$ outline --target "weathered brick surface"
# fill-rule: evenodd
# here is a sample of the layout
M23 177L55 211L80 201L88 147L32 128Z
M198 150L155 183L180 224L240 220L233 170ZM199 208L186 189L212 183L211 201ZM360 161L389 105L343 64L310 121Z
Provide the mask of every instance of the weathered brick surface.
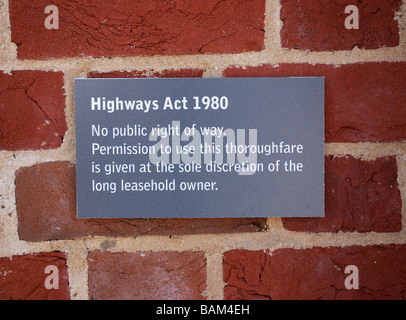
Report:
M65 118L65 105L63 73L59 72L27 71L13 71L11 75L0 72L0 150L54 149L60 146L67 128Z
M186 219L77 219L76 214L76 190L75 167L71 162L50 162L22 168L17 171L15 183L16 187L16 201L18 220L18 229L20 238L29 241L40 241L60 239L69 239L88 236L120 236L161 235L192 234L232 232L257 232L266 229L266 218L243 218L209 219L200 218Z
M193 252L151 252L127 253L91 252L88 257L89 273L89 289L90 299L99 300L119 299L124 300L128 299L147 300L176 300L205 299L204 294L207 278L205 253Z
M288 64L282 64L278 66L264 65L257 67L237 68L231 67L225 70L224 75L228 77L287 77L320 76L325 77L325 142L389 142L406 140L406 62L373 62L336 66L332 65Z
M201 78L203 75L203 70L193 69L182 69L180 70L165 70L161 72L143 71L124 71L102 72L91 72L87 75L89 79L90 78Z
M115 1L99 0L67 0L59 1L37 0L10 0L10 14L12 41L17 44L18 55L19 59L40 59L89 56L97 57L106 56L149 55L217 53L232 53L262 50L264 38L264 22L265 0L230 0L226 1L214 0L176 1L124 0ZM59 10L59 30L47 30L44 25L45 18L44 9L51 4L56 4Z
M340 248L314 248L305 250L281 249L273 252L237 250L226 252L224 256L224 279L226 286L224 291L226 299L272 299L276 300L289 299L339 299L406 299L406 245L383 245L379 246L356 246ZM359 289L346 290L344 282L347 276L344 271L347 265L355 265L359 271Z
M10 258L0 258L0 300L65 300L70 299L68 276L67 270L66 257L63 253L57 252L45 253L31 254L19 256L13 256ZM50 274L45 274L45 268L50 265L57 266L59 274L59 289L52 289L50 290L45 287L45 280Z
M362 49L373 49L383 47L393 47L399 45L399 30L397 21L395 19L395 14L402 2L401 0L336 0L328 1L328 4L318 0L281 0L281 18L283 25L281 32L282 47L304 50L319 51L350 50L357 46ZM353 29L347 30L344 23L349 14L345 14L345 8L349 5L356 5L359 11L359 29Z
M402 229L402 203L397 181L397 162L395 157L380 158L373 161L363 161L350 156L336 157L331 156L325 158L326 177L325 182L325 218L283 218L284 228L295 231L318 232L356 231L361 232L396 232Z

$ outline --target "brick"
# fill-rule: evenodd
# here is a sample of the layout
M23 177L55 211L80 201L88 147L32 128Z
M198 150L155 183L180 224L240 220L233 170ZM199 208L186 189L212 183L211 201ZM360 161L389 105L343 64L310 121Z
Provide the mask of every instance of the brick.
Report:
M336 157L331 156L325 158L325 218L282 218L284 226L287 230L307 232L336 232L340 231L349 232L399 232L402 228L402 205L399 187L397 181L397 162L395 157L380 158L373 161L363 161L350 156Z
M13 256L10 258L0 258L0 300L70 300L70 296L66 258L65 254L58 252L51 252L49 253L44 253L30 254L18 256ZM45 284L46 278L52 274L45 272L45 268L50 265L57 266L59 275L59 289L46 289Z
M143 71L124 71L102 72L91 72L86 76L89 78L201 78L203 75L203 70L193 69L182 69L180 70L165 70L161 72Z
M304 50L319 51L350 50L357 46L361 49L374 49L382 47L394 47L399 45L399 29L397 21L394 19L396 12L400 7L402 0L337 0L329 1L328 5L318 0L281 0L281 19L283 23L281 34L282 47ZM347 30L344 23L349 14L345 14L345 8L349 5L355 5L359 10L359 29L353 29Z
M61 239L70 239L91 236L112 236L110 237L149 235L177 235L186 234L259 232L266 229L266 218L242 218L212 219L206 218L156 219L77 219L76 214L76 189L75 166L69 162L49 162L21 168L17 171L15 180L16 190L16 203L18 219L18 230L20 239L28 241L41 241Z
M127 0L112 1L102 0L64 0L56 2L59 12L59 29L49 30L44 27L45 16L44 9L51 3L46 0L10 0L10 15L12 40L17 46L18 59L42 59L90 56L95 57L104 57L142 55L158 55L221 53L234 53L262 50L264 41L264 24L265 0L230 0L226 1L218 0L173 1Z
M205 253L197 252L160 252L114 253L97 251L90 253L88 257L89 273L89 289L90 299L95 300L188 300L205 299L204 294L207 278Z
M325 142L393 142L406 140L406 62L371 62L336 66L318 64L314 65L306 64L282 64L277 66L267 65L256 67L249 67L245 69L232 67L225 70L224 76L231 77L303 77L320 76L325 77Z
M305 250L287 249L280 249L273 252L236 250L226 252L223 258L225 290L225 299L239 299L308 300L379 300L406 299L406 245L376 245L374 246L355 246L340 248L314 248ZM345 288L345 278L350 275L345 273L345 267L354 264L359 270L359 289L349 290Z
M53 149L57 148L61 145L65 133L67 129L65 117L65 97L63 73L59 72L29 71L13 71L11 75L0 72L0 150L26 150Z

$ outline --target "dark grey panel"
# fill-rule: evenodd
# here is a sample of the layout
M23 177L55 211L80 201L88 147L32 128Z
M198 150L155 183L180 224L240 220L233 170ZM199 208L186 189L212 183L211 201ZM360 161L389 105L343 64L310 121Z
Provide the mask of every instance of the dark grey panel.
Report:
M78 218L224 217L324 217L324 78L232 78L226 79L75 79L77 183ZM243 162L257 168L263 165L264 171L219 173L208 172L210 162L216 160L215 155L210 156L198 147L194 154L195 164L201 162L202 172L188 173L179 173L179 164L174 164L174 172L156 172L156 165L150 165L151 172L140 173L141 164L148 164L162 154L130 154L141 147L145 149L166 141L158 136L151 142L152 127L178 126L180 134L187 128L195 135L188 137L173 135L168 138L172 152L176 152L176 140L180 141L180 146L204 144L205 140L221 150L224 155L222 167L229 168L230 159L234 157L234 168ZM270 155L251 152L232 156L231 143L234 133L236 145L264 146ZM201 131L202 127L220 127L227 136L218 140L210 136L204 136ZM153 186L167 188L161 191L124 191L121 186L139 188L149 182ZM132 133L127 127L148 135L112 137L114 132ZM166 164L179 161L184 166L188 155L171 155ZM285 152L289 145L303 146L302 152L279 153L281 144ZM174 103L177 99L180 110L162 109L169 100ZM302 171L285 171L285 163L293 169L289 162L302 165ZM180 190L182 186L195 188L198 181L205 191ZM228 99L228 108L222 109L216 103L217 99L212 97L228 97L221 100L224 108ZM210 98L209 110L205 110L201 99L206 96ZM196 100L192 97L199 97L201 109L195 110ZM109 166L120 172L107 174ZM129 109L134 101L134 110L126 110L126 101ZM146 106L149 101L151 105L147 113ZM122 172L133 168L134 172ZM219 155L217 163L222 163ZM136 109L142 105L144 110Z

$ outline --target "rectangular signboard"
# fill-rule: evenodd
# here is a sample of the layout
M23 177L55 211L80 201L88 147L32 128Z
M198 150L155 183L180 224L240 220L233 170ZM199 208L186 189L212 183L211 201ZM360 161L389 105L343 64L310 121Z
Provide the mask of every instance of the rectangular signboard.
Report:
M192 217L324 217L324 78L238 78L216 79L75 79L77 203L79 218L167 218Z

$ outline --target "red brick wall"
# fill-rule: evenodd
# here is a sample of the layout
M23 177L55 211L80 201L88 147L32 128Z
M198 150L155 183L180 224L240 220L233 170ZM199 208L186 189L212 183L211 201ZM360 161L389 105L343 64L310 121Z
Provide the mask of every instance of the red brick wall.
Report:
M313 0L239 0L152 1L148 0L88 1L5 0L0 8L0 299L406 299L406 234L405 230L406 170L406 2L401 0L334 0L325 2ZM76 219L74 88L74 78L148 77L300 77L305 76L325 76L325 218L143 219ZM56 5L59 10L59 30L48 30L44 24L47 5ZM347 5L356 5L359 11L359 29L346 30L344 22L349 15L344 11ZM359 272L359 289L346 288L346 266L356 266ZM48 289L45 285L49 276L45 270L50 264L56 267L60 287Z

